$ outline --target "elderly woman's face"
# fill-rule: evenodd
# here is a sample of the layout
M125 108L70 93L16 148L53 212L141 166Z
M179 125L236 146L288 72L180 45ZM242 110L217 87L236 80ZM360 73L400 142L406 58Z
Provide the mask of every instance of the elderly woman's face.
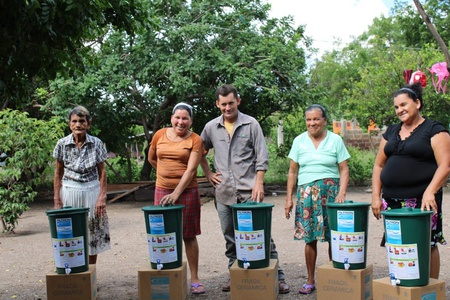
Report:
M305 114L305 118L307 129L308 132L310 136L315 137L320 137L322 133L323 133L326 125L326 120L322 115L322 111L319 109L312 109L314 110L307 111Z
M190 116L188 111L183 109L177 109L171 117L171 123L174 130L177 135L183 137L187 132L191 126L192 124L192 119Z
M73 134L80 135L85 135L89 129L90 127L90 122L87 121L86 116L79 116L75 114L72 114L70 120L68 123L71 130Z

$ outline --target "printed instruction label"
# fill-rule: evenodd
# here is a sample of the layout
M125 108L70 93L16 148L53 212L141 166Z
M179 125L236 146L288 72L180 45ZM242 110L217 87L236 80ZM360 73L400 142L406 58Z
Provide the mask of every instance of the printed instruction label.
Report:
M165 233L164 220L164 216L161 214L149 214L149 219L150 233L153 234L163 234Z
M157 263L158 258L161 263L169 263L178 261L177 250L176 237L176 233L158 234L147 234L148 247L150 260L153 263Z
M401 222L400 220L391 220L385 219L385 225L386 233L385 231L386 237L386 241L387 243L396 244L402 244Z
M237 220L238 230L243 231L252 231L253 229L252 211L246 211L238 210L237 213Z
M84 248L85 244L84 237L80 236L81 237L77 237L65 239L57 239L53 238L52 240L55 263L57 268L65 268L66 263L71 267L78 267L86 265L85 256L85 252Z
M265 252L265 242L264 230L251 231L247 231L235 230L236 253L239 260L256 261L262 260L266 259Z
M420 279L419 267L418 250L417 244L398 244L386 243L386 248L388 260L389 269L389 273L395 274L395 277L399 279Z
M332 260L336 262L344 263L347 258L349 263L364 263L365 254L365 232L347 232L335 231L331 230L331 236L332 244L331 242L332 252Z
M55 222L56 224L56 228L57 238L61 239L66 238L72 238L73 236L72 218L56 218Z

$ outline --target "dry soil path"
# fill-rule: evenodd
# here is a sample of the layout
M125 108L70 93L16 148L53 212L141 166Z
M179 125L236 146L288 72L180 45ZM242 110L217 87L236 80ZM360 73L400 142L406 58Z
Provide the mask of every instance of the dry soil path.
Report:
M49 226L45 211L53 208L50 200L42 200L31 204L31 209L24 214L20 220L15 234L1 235L0 240L0 299L46 299L46 285L45 276L54 269L54 263ZM108 204L112 241L112 249L100 255L97 266L97 276L99 288L98 299L116 300L138 299L138 269L149 264L144 217L141 208L151 204L150 200L144 201L134 201L129 199ZM199 237L200 253L200 276L207 290L206 294L199 296L188 296L192 298L207 299L229 299L229 293L223 293L220 289L222 282L228 277L227 261L224 255L224 241L221 234L218 219L213 202L209 201L202 206L202 233ZM293 227L292 220L284 219L284 194L278 190L278 195L266 197L265 201L274 204L272 219L272 233L278 249L280 263L286 274L287 281L291 286L291 293L278 296L280 300L295 299L316 299L316 293L305 297L296 292L305 281L304 242L292 240ZM378 247L383 231L382 221L376 221L370 212L367 263L374 266L374 279L388 276L387 257L384 248ZM446 280L447 298L450 299L449 279L450 261L450 246L440 246L441 258L441 279ZM365 188L350 188L347 198L356 201L370 202L370 194L365 192ZM450 238L449 218L450 204L450 192L446 190L444 211L446 219L443 232ZM317 265L327 263L327 244L319 244L319 253Z

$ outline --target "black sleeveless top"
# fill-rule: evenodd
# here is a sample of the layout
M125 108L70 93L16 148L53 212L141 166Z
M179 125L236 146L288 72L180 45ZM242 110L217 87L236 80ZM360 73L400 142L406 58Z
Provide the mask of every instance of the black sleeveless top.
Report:
M387 160L385 165L381 173L382 191L384 197L395 198L421 198L428 185L431 181L437 168L437 165L431 145L431 138L436 134L443 131L448 132L442 124L436 121L425 119L425 121L416 128L407 139L401 140L399 133L402 123L389 126L383 136L387 143L384 149Z

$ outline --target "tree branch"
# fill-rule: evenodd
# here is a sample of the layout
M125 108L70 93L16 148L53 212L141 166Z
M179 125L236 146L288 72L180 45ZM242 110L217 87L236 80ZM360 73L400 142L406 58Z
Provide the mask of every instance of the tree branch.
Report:
M447 47L445 43L439 34L426 13L423 8L419 0L413 0L413 1L417 8L426 25L433 36L437 42L441 49L444 54L446 63L447 63L447 68L450 73L450 54Z

